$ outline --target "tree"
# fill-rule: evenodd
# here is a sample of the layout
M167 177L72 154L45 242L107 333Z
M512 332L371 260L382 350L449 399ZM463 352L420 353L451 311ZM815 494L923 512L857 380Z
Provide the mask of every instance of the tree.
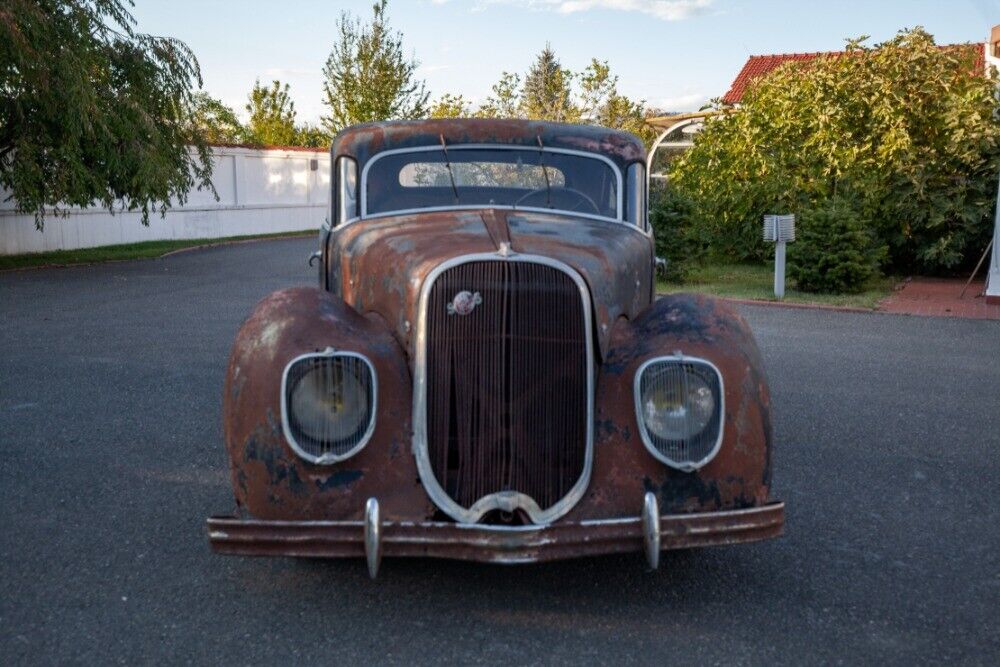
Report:
M645 122L649 113L643 100L633 101L617 92L618 76L612 75L608 62L593 59L579 76L561 66L551 46L547 44L523 79L517 73L503 72L500 79L492 88L492 93L474 113L476 117L495 118L525 118L564 122L581 122L601 125L630 132L640 137L647 145L651 145L656 136L655 130Z
M352 124L392 119L414 119L426 116L429 95L423 82L414 78L419 62L403 54L401 33L392 31L386 19L387 0L378 0L373 6L373 15L370 23L362 24L360 20L343 12L337 24L338 38L323 68L325 105L330 109L329 115L322 118L323 125L332 135Z
M632 101L618 92L617 85L619 79L617 75L612 75L607 61L600 61L595 58L580 76L581 99L579 104L581 117L591 123L630 132L640 137L647 146L651 146L656 137L656 130L646 122L647 113L644 100Z
M327 131L321 127L307 123L297 127L294 140L291 145L322 148L328 149L332 142L331 137Z
M297 130L295 124L296 113L289 92L289 85L274 79L270 87L262 86L258 79L248 96L248 102L245 108L249 115L247 130L248 138L251 143L267 145L295 145L297 137Z
M789 274L800 290L812 292L857 293L862 291L872 276L876 274L884 248L880 246L870 225L865 224L850 196L839 194L824 201L817 206L803 211L798 222L797 239L789 248Z
M246 130L240 122L234 111L219 100L202 91L193 95L190 116L191 129L192 133L200 133L209 144L231 144L240 143L246 140Z
M862 221L889 250L888 263L894 271L931 273L952 270L975 259L988 242L1000 163L1000 123L997 119L996 75L984 76L975 66L981 45L940 48L926 31L916 27L872 48L865 45L866 38L849 41L846 55L822 57L808 63L789 63L748 89L740 109L708 120L691 150L673 164L670 183L690 196L696 224L710 235L715 252L739 259L766 259L770 250L760 239L761 215L814 209L847 189Z
M459 118L470 117L472 113L471 105L466 101L462 95L444 94L430 106L428 113L428 117L433 118Z
M505 71L498 82L492 88L492 94L475 114L480 117L493 118L515 118L520 115L521 79L519 75Z
M150 210L166 211L172 201L183 203L192 187L211 187L211 160L205 137L190 120L195 88L202 84L197 59L184 43L172 38L146 35L136 31L136 23L122 0L5 0L0 7L0 185L9 190L20 211L33 213L40 230L48 207L62 213L65 206L116 208L141 211L143 224L148 224Z
M528 118L549 120L561 122L573 122L579 119L579 111L573 103L572 88L573 73L562 67L550 45L546 44L545 48L541 52L525 77L521 100L522 113Z

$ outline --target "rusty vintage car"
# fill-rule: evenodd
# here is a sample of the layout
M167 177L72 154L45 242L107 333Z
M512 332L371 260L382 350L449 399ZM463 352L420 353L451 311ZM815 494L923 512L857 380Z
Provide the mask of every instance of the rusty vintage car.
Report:
M219 554L365 558L374 578L382 556L421 556L518 563L630 551L643 552L650 567L657 568L661 550L747 542L781 535L785 506L770 498L772 428L768 387L757 346L745 321L724 304L696 294L656 298L654 245L646 210L647 184L644 146L631 134L595 127L513 120L432 120L367 124L340 132L332 146L331 224L321 231L319 286L280 290L260 301L235 338L224 389L224 435L237 511L207 520L210 543Z

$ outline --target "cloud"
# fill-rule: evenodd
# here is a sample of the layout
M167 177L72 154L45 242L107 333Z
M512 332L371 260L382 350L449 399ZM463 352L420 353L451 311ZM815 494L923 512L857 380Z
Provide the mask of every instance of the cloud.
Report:
M706 13L715 0L478 0L475 9L481 9L488 5L514 5L540 11L551 11L564 14L573 14L597 9L643 13L665 21L678 21L688 19ZM435 4L444 4L450 0L431 0Z
M673 97L670 97L659 100L658 107L666 111L694 111L701 107L710 97L701 92L693 92Z

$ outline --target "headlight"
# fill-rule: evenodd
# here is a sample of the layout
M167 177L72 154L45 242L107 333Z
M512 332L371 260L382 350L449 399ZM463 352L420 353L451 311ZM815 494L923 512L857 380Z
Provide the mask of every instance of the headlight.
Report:
M367 358L354 352L339 352L329 349L323 353L309 354L296 358L286 367L282 389L282 419L285 436L292 448L302 457L315 463L331 463L343 460L353 455L365 445L374 427L376 392L375 370Z
M671 356L652 359L644 363L637 372L634 387L637 417L643 442L654 456L671 467L687 471L695 470L709 462L717 452L722 440L723 395L721 374L715 366L706 360L680 356Z

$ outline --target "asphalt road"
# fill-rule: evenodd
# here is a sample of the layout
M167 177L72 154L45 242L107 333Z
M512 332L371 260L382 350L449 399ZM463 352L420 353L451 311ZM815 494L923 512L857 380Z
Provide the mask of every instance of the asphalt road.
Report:
M378 582L370 582L363 563L231 558L209 554L203 518L232 508L220 431L221 388L230 341L254 302L274 288L314 281L305 261L314 241L295 239L204 249L158 260L0 274L0 664L83 662L335 663L370 662L729 664L1000 662L1000 323L766 308L743 308L761 343L772 385L776 437L775 494L788 502L786 537L768 543L665 554L657 573L645 573L640 554L531 566L507 567L428 560L386 560Z

